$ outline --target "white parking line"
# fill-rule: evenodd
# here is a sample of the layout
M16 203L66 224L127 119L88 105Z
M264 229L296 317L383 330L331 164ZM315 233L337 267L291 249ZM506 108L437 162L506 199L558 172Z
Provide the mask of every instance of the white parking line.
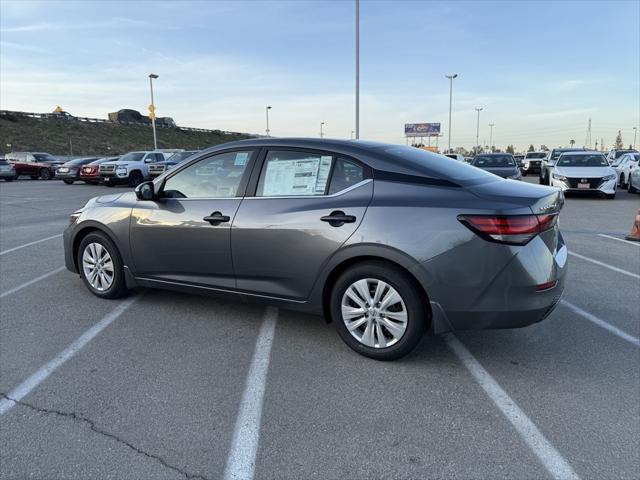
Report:
M0 298L3 298L20 290L48 277L65 270L64 266L56 269L33 279L18 286L4 292L0 293Z
M62 236L62 234L59 234L55 235L38 240L31 242L9 249L2 251L0 251L0 255L4 255L8 253L28 247L33 245L53 239L58 238Z
M605 234L596 234L599 236L610 239L614 240L638 247L640 247L640 242L635 242L624 239L609 235Z
M542 463L551 476L555 479L578 479L578 476L571 466L544 436L542 432L536 426L482 366L465 346L452 334L448 334L444 336L448 345L479 384L495 405L510 422L525 442Z
M250 480L254 478L256 456L259 440L262 408L271 351L278 314L278 309L269 306L265 312L247 377L238 415L234 430L233 438L224 473L224 480Z
M575 305L564 300L561 300L561 304L572 310L575 313L581 316L602 328L612 333L622 339L640 348L640 339L629 334L588 312Z
M640 279L640 274L636 274L607 264L591 258L569 251L568 253L573 256L592 263L631 277L633 278Z
M72 357L102 331L121 315L130 306L140 297L131 297L118 305L117 307L84 333L77 339L55 357L39 369L28 378L6 395L8 398L0 400L0 416L10 410L14 405L28 394L48 377L54 371Z

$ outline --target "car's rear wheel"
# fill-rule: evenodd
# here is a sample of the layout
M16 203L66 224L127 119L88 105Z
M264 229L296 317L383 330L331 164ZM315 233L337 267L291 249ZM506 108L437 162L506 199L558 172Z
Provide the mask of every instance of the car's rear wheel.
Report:
M135 171L130 174L128 181L129 187L136 187L144 181L144 178L141 172Z
M51 174L50 170L46 168L42 168L41 170L40 168L40 173L39 178L43 180L50 180L51 178Z
M625 181L625 177L624 174L622 174L620 175L619 186L621 188L627 188L627 185Z
M65 179L62 181L66 184L70 185L74 183L74 180L69 179Z
M16 178L14 177L4 177L4 179L6 182L10 182L14 180Z
M78 248L77 257L78 267L83 281L89 290L98 297L112 299L124 296L127 292L124 274L123 263L116 247L107 236L99 232L92 232L83 238Z
M425 333L427 322L427 311L424 295L409 276L398 268L388 263L375 261L358 264L344 272L338 279L333 287L330 300L331 317L340 336L350 348L363 355L379 360L393 360L403 357L413 350Z

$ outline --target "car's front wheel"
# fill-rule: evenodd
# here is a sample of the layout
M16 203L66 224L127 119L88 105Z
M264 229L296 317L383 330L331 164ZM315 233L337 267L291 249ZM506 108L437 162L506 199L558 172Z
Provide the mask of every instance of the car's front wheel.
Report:
M130 174L128 182L129 186L133 188L136 187L141 184L144 180L142 173L138 171L135 171Z
M40 171L40 173L39 178L43 180L50 180L51 178L51 174L50 170L46 168L42 168Z
M74 180L69 179L65 179L62 181L66 184L70 185L74 183Z
M91 292L98 297L112 299L124 296L127 292L124 274L123 263L116 247L113 243L105 234L98 232L92 232L83 238L78 248L77 259L79 270L84 283Z
M423 293L411 278L399 268L385 262L373 261L359 264L345 271L338 279L333 287L330 302L331 317L340 336L350 348L363 355L379 360L393 360L403 357L413 350L425 333L427 322L426 300Z

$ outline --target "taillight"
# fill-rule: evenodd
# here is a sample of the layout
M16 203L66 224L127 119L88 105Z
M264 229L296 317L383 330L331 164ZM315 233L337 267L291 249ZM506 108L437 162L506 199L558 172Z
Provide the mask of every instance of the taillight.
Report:
M557 220L557 214L544 214L540 215L523 215L503 216L481 215L460 215L457 217L463 224L476 233L487 240L501 243L517 245L524 245L538 234L554 227Z

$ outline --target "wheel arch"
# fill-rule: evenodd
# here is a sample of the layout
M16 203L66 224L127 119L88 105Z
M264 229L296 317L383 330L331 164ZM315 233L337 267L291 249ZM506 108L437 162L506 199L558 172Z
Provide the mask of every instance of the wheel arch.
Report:
M346 255L341 255L333 260L326 270L321 286L320 299L322 312L327 323L331 323L330 309L329 305L331 292L333 286L341 274L355 265L371 261L374 261L386 263L402 271L421 293L423 302L429 316L428 321L430 324L433 314L429 295L425 288L421 278L423 273L419 267L418 263L407 257L404 253L385 247L376 247L369 251L357 249Z
M116 247L121 258L123 256L121 252L115 235L106 228L104 226L91 222L80 229L76 232L73 238L72 247L73 260L75 268L79 273L78 256L78 251L81 241L89 234L95 232L99 232L107 236Z

